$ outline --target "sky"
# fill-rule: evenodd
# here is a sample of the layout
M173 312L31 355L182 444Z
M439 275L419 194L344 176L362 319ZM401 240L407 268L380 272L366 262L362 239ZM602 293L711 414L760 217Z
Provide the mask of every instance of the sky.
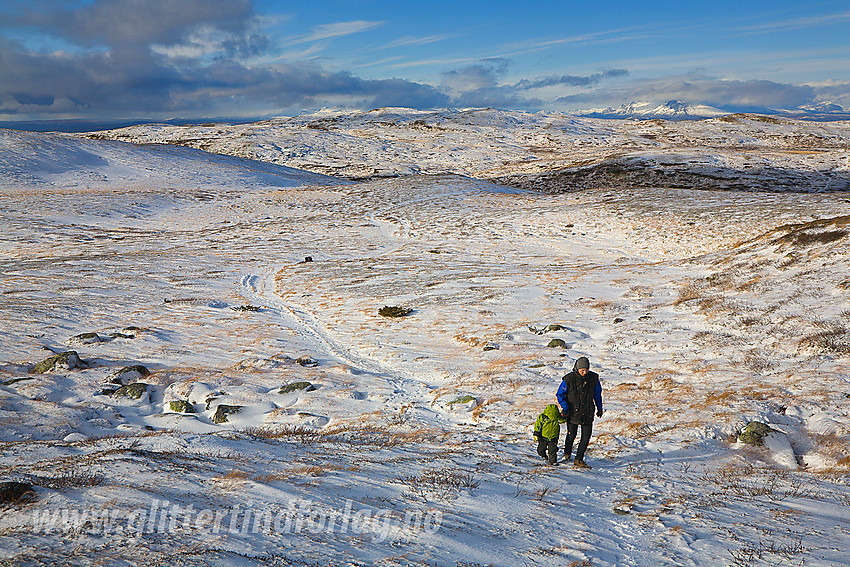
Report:
M598 0L594 2L444 1L411 2L395 0L0 0L0 121L76 119L86 120L227 118L246 119L300 114L324 109L369 109L393 105L423 109L490 107L513 110L575 112L639 102L662 103L671 100L714 107L727 112L766 112L815 107L850 111L850 1L714 0L710 2Z

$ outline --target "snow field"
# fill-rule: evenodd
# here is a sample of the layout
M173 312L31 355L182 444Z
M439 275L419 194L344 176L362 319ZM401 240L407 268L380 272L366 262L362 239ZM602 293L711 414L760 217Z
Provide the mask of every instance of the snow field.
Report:
M638 193L611 188L550 196L524 192L456 176L422 176L329 186L287 170L182 150L131 148L89 140L86 153L103 157L101 183L71 172L45 178L43 165L27 167L3 186L2 301L2 458L4 476L36 483L39 499L2 515L0 547L10 561L132 564L426 565L491 564L692 565L847 564L848 362L841 327L848 305L846 237L804 237L841 231L840 218L848 212L842 195L737 194L663 189ZM602 377L607 414L596 422L588 457L592 472L537 466L530 426L576 358L586 354ZM36 531L32 514L60 510L111 510L121 520L109 531L94 525ZM132 363L149 367L151 390L137 400L101 394L117 370ZM52 354L42 348L77 350L92 367L31 375L28 366ZM786 437L773 451L736 442L735 435L751 420L765 421ZM244 524L265 510L283 523L256 531ZM91 344L70 338L84 332L133 334ZM244 406L223 425L211 420L220 404ZM410 307L414 313L394 320L377 315L383 305ZM306 380L317 389L280 394L280 386ZM441 520L436 531L406 520L430 515ZM197 413L174 414L170 400L187 400ZM342 531L347 503L362 521ZM97 169L61 154L82 172ZM173 514L192 505L189 523ZM546 346L557 337L567 349Z

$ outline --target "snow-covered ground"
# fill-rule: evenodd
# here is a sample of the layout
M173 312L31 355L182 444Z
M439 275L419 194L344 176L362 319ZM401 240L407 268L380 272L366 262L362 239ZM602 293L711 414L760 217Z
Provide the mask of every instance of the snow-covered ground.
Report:
M145 125L89 134L92 138L121 140L136 143L170 143L353 179L388 177L415 173L464 175L522 187L559 191L565 187L609 187L623 184L622 173L638 169L644 177L629 176L629 183L649 187L697 188L716 187L726 178L744 179L745 183L719 185L740 190L766 189L771 190L850 191L850 121L820 123L757 115L732 115L697 121L629 120L593 119L553 113L528 113L487 109L433 112L396 108L382 108L367 112L328 112L240 125L217 124L197 126ZM550 178L559 174L569 175L568 181Z
M567 118L476 110L465 125L437 132L435 114L409 120L409 154L400 150L396 126L371 122L362 130L378 132L372 144L317 125L288 130L288 120L268 122L261 139L230 153L255 158L258 147L269 148L267 163L174 146L151 146L0 130L0 256L2 263L0 349L0 479L33 484L37 498L5 507L0 516L0 548L10 564L358 565L829 566L850 564L850 236L850 196L845 192L750 192L614 185L540 192L494 184L487 178L539 174L590 158L599 164L630 128L664 131L664 137L715 136L702 152L728 159L712 149L772 127L777 145L792 128L824 145L806 154L776 152L762 136L745 151L750 160L793 159L784 170L847 172L848 126L767 122L625 123L575 119L571 146L552 145L544 160L519 135L546 137L548 122ZM603 378L606 414L596 422L587 460L593 470L540 466L530 428L575 360L584 354ZM209 127L220 154L249 136L229 126ZM348 176L438 172L354 183L315 174L333 170ZM738 440L750 421L770 426L762 447ZM36 363L72 349L82 360L35 373ZM164 142L165 126L134 129L134 142ZM410 308L405 318L378 315L384 305ZM309 125L328 117L298 118Z

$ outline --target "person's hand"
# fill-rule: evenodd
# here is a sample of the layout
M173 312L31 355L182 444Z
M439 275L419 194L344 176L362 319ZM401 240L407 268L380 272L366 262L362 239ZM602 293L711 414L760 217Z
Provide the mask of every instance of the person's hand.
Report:
M603 415L603 409L598 409L596 415L601 418Z

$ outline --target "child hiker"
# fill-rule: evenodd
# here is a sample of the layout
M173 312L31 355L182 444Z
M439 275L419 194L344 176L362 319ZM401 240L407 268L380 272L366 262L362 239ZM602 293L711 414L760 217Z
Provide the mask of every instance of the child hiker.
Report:
M549 404L537 418L534 427L534 435L538 442L537 453L551 465L557 465L558 442L560 433L560 423L567 421L561 417L561 410L557 404Z

